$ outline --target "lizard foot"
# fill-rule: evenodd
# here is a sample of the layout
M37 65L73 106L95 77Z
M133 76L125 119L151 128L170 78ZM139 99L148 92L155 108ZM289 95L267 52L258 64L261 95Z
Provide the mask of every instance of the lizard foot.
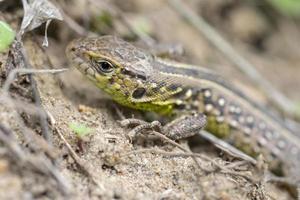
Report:
M127 127L132 126L134 127L128 134L129 137L132 138L136 136L139 133L145 130L154 130L158 132L163 132L163 127L159 121L147 122L143 120L132 118L128 118L130 119L125 119L120 121L120 123L122 127Z
M176 139L174 140L190 137L194 135L203 128L206 124L206 116L200 113L194 113L196 114L186 115L182 116L172 121L164 126L163 127L159 121L154 121L149 123L139 119L132 118L126 119L121 121L121 126L124 127L134 126L134 127L129 133L129 137L133 137L138 133L144 130L153 130L161 133L172 139Z

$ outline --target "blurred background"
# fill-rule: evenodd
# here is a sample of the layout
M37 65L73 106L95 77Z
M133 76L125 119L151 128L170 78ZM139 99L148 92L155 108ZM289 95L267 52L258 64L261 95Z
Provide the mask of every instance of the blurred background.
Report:
M165 52L170 52L167 56L178 61L199 65L212 68L234 82L238 79L237 84L258 87L256 79L251 79L251 75L241 72L239 61L236 61L235 56L241 57L249 63L261 75L260 79L265 79L272 85L297 104L300 98L299 88L300 82L300 27L299 23L300 13L300 2L296 0L201 0L178 1L117 0L67 0L52 2L57 8L64 20L53 20L48 29L49 46L46 50L55 65L61 66L65 62L64 57L58 56L62 54L67 43L74 38L89 36L106 35L115 35L136 43L146 49L165 56ZM22 20L23 12L21 1L0 1L1 14L0 19L8 23L17 31ZM227 55L228 49L213 36L209 32L211 28L226 43L239 55ZM44 35L45 26L39 26L32 32L36 35ZM258 93L254 94L258 100L264 101L264 97ZM197 24L199 19L206 24ZM57 53L53 57L51 53ZM249 94L252 96L250 87Z
M267 106L270 111L296 121L289 121L292 129L299 130L300 106L300 0L165 0L161 1L139 0L51 0L0 0L0 58L1 86L5 83L8 74L14 67L21 67L19 60L29 61L32 68L43 69L71 68L68 72L56 76L54 80L47 75L36 78L43 106L51 116L49 131L61 130L78 154L94 167L91 171L96 172L103 187L91 187L74 163L67 154L58 135L53 136L53 146L61 151L58 157L48 159L61 164L60 171L71 180L73 192L81 199L87 197L113 199L129 199L135 197L154 199L163 199L164 195L154 196L155 191L168 191L164 194L171 199L186 199L200 197L203 193L193 179L185 174L192 174L193 169L187 173L186 160L176 160L176 164L150 156L147 164L124 165L119 168L108 162L107 155L113 157L110 152L122 152L133 148L112 116L111 110L106 109L111 102L103 102L99 89L95 88L67 63L64 49L71 40L81 37L95 37L105 35L116 35L158 56L190 64L206 67L215 71L231 82L253 100ZM0 199L23 199L28 193L33 197L64 198L66 189L56 182L59 178L52 180L54 176L40 169L39 174L26 165L28 171L23 171L24 166L15 161L2 147L0 142ZM41 122L32 116L32 109L26 103L34 103L29 84L30 80L21 76L11 87L11 95L14 100L20 100L16 109L22 118L21 122L11 117L12 111L8 103L0 103L0 124L5 123L13 131L22 135L24 125L35 133L43 135L44 130ZM247 192L254 190L247 181L246 195L242 189L246 183L238 179L234 179L234 184L221 174L214 176L205 176L205 180L202 184L206 199L253 199ZM88 126L88 131L106 135L91 136L87 150L83 150L82 143L74 133L74 129L69 124L72 120ZM273 185L268 188L274 199L290 199L289 194L280 191ZM38 157L41 151L48 155L52 146L47 149L45 143L37 143L39 148L28 151ZM24 149L28 150L28 141L19 138ZM132 158L132 163L140 163L139 156ZM175 178L170 174L175 168L179 171ZM114 130L116 134L109 135L108 130ZM205 153L220 156L213 151ZM158 180L150 182L156 174ZM166 189L174 187L173 193ZM28 107L30 111L21 110ZM44 172L47 176L40 177Z

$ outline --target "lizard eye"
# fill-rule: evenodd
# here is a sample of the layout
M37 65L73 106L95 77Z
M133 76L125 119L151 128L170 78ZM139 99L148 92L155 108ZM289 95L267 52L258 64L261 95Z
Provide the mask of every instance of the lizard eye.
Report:
M93 63L94 66L97 71L101 73L106 73L104 74L112 72L114 69L113 65L110 62L103 60L98 61L94 60Z

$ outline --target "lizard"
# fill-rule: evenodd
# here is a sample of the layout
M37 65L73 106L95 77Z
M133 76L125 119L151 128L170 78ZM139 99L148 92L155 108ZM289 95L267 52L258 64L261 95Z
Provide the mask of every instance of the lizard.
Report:
M213 71L202 67L177 62L159 58L150 53L131 44L115 36L100 36L102 37L81 38L73 41L66 47L66 54L69 62L97 86L109 95L113 100L122 105L138 110L154 112L175 119L171 126L166 125L169 136L174 139L179 139L195 135L204 125L206 130L254 158L261 154L268 163L270 168L275 174L300 180L300 137L289 129L283 122L269 113L255 102L238 90L228 81Z

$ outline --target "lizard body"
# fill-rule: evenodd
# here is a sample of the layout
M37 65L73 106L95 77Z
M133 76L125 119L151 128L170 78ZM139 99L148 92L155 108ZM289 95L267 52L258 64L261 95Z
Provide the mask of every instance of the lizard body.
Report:
M160 59L116 37L110 36L102 36L104 37L79 39L71 42L66 51L69 61L97 86L110 95L113 100L127 107L145 111L151 111L168 116L178 116L191 113L204 113L207 117L207 124L206 129L213 134L223 139L253 157L263 153L265 159L270 163L270 168L278 174L300 178L300 137L286 128L284 124L269 114L218 75L204 68Z

